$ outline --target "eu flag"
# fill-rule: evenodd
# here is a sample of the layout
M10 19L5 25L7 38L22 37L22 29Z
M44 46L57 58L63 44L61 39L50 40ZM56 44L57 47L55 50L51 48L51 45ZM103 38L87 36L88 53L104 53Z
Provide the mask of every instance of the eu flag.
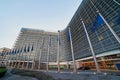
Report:
M9 55L13 52L10 50L9 53Z
M94 21L92 26L91 29L92 32L96 31L104 22L100 15L98 14L95 19L95 21Z
M14 51L14 54L16 54L16 48Z
M30 50L30 46L28 46L27 52L31 51Z
M24 48L24 52L26 52L26 45Z
M14 54L14 48L12 51L12 54Z
M21 51L18 49L17 52L18 53Z
M22 51L23 46L20 50L20 54Z
M14 54L17 54L17 47L14 52Z
M31 50L32 52L34 50L33 46L35 45L33 43Z
M68 42L70 42L70 33L69 28L67 32L68 36Z

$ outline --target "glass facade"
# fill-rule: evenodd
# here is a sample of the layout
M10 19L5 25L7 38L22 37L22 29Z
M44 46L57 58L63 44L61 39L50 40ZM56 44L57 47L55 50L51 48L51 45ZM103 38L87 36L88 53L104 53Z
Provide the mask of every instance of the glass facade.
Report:
M116 4L113 0L84 0L76 12L72 19L68 25L70 26L72 34L73 43L75 58L78 59L85 57L91 56L91 52L89 46L86 35L85 34L81 20L82 17L82 21L83 20L88 32L93 48L96 55L108 51L116 49L120 49L120 43L116 40L114 36L109 29L107 25L103 21L99 26L99 23L97 21L97 16L99 16L96 9L97 8L101 14L103 16L110 26L112 28L119 38L120 38L120 22L116 20L120 17L120 5ZM92 3L93 1L93 5Z

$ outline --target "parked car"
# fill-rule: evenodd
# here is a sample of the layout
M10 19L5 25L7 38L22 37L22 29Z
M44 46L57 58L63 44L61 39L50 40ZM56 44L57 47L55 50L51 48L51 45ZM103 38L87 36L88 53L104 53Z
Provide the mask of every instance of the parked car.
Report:
M84 67L79 67L78 70L90 70L90 67L86 67L88 66Z

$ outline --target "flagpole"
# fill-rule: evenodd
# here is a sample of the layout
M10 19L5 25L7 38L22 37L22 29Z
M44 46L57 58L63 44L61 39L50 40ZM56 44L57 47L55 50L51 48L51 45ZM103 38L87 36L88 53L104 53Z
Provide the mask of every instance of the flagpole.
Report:
M47 60L47 64L46 68L47 72L49 68L49 59L50 49L50 45L51 43L50 42L51 36L49 36L49 40L48 47Z
M13 65L13 69L14 67L16 62L17 52L17 47L15 50L15 57Z
M44 42L44 37L42 40L42 45L40 49L40 53L39 60L38 69L42 68L41 67L41 62L42 50Z
M29 54L30 50L30 48L29 43L26 49L25 60L25 69L27 67Z
M57 58L58 70L58 74L60 71L60 59L59 61L60 53L60 31L58 29L58 49Z
M37 42L36 41L36 45L35 56L33 58L32 69L32 71L35 67L35 60L37 52L38 45L39 41L39 38Z
M11 63L12 55L12 49L11 49L9 57L9 61L8 66L11 67Z
M11 67L13 67L14 61L15 52L13 52L13 57ZM14 48L13 50L15 51Z
M23 48L23 46L20 50L19 57L19 61L22 61L21 60L21 58L20 58L22 54ZM17 67L18 69L20 65L20 62L19 62Z
M17 63L17 58L18 54L17 52L16 54L16 60L14 65L14 69L16 67ZM19 49L17 49L17 51L18 52Z
M9 55L9 61L8 66L11 67L11 64L10 66L11 62L12 54L12 50L11 48Z
M89 45L92 53L95 64L97 72L100 72L99 68L95 54L93 49L92 44L89 37L87 30L84 23L82 19L81 19L84 30L86 34Z
M21 63L22 61L21 67L22 69L23 64L24 52L24 46L23 49L21 56Z
M28 58L26 64L26 69L28 69L29 59L30 53L31 53L30 51L28 56L27 54Z
M35 61L34 63L36 54L37 49L37 45L38 41L37 40L35 47L36 45L36 49L35 52L32 53L35 53L34 56L32 60L32 65L31 69L33 70L35 65Z
M11 55L11 48L10 50L8 60L8 64L7 62L8 67L10 67L10 63Z
M33 50L34 43L34 41L30 50L30 53L28 57L27 68L26 68L27 70L29 68L29 64L30 60L29 62L31 54Z
M22 69L22 64L19 63L22 61L23 53L24 52L23 49L24 49L22 45L22 48L19 58L20 56L19 60L20 58L20 62L19 62L17 67L20 68L20 65Z
M96 10L99 15L105 23L106 24L108 28L114 36L119 43L120 43L120 38L118 36L108 23L99 11L92 1L90 0L90 1Z
M12 59L14 54L12 52L13 52L13 48L11 54L10 59L10 67L12 67Z
M76 67L74 55L73 46L72 40L70 27L68 27L69 32L70 36L70 42L72 55L73 65L73 72L76 72Z
M10 53L9 65L9 67L13 67L11 66L12 64L12 59L13 55L12 57L13 53L12 55L13 50L13 48Z
M16 67L17 68L16 65L17 67L18 59L19 55L20 57L20 49L18 49L17 52L16 57L16 61L14 68Z
M23 52L24 53L23 57L24 56L23 64L22 65L22 69L24 69L25 60L26 58L25 59L26 55L26 44Z
M13 65L14 60L13 62L14 54L14 48L12 52L13 56L11 58L12 62L11 63L11 69Z
M31 47L29 52L28 59L26 67L26 69L28 69L30 56L31 56L31 51L32 47Z
M14 68L16 61L16 56L17 56L16 52L17 48L15 50L15 57L13 67Z
M7 60L6 63L6 68L8 66L8 62L9 58L8 60L9 56L9 52L10 50L7 51L6 60Z
M7 56L7 59L6 66L9 67L9 59L11 51L10 49Z

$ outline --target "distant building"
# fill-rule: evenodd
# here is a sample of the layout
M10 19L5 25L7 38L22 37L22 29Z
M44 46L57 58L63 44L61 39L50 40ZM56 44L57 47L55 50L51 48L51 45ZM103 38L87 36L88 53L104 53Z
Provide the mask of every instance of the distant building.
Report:
M18 68L31 67L37 69L38 69L43 66L39 65L41 64L45 66L47 65L46 69L56 67L55 65L58 65L58 69L60 64L60 68L74 68L74 72L77 66L77 68L78 68L82 66L85 67L89 67L92 69L103 70L101 69L114 70L120 70L120 5L115 2L113 1L115 0L83 0L81 4L66 28L63 30L59 32L47 32L39 30L30 29L24 28L22 28L20 34L17 39L15 45L13 49L13 53L10 60L11 60L10 65L15 67L18 66ZM17 50L19 54L16 53ZM18 51L23 50L20 52ZM55 66L50 66L53 65Z
M8 60L10 50L11 49L7 48L3 47L5 48L0 48L0 63L5 63L5 65Z

